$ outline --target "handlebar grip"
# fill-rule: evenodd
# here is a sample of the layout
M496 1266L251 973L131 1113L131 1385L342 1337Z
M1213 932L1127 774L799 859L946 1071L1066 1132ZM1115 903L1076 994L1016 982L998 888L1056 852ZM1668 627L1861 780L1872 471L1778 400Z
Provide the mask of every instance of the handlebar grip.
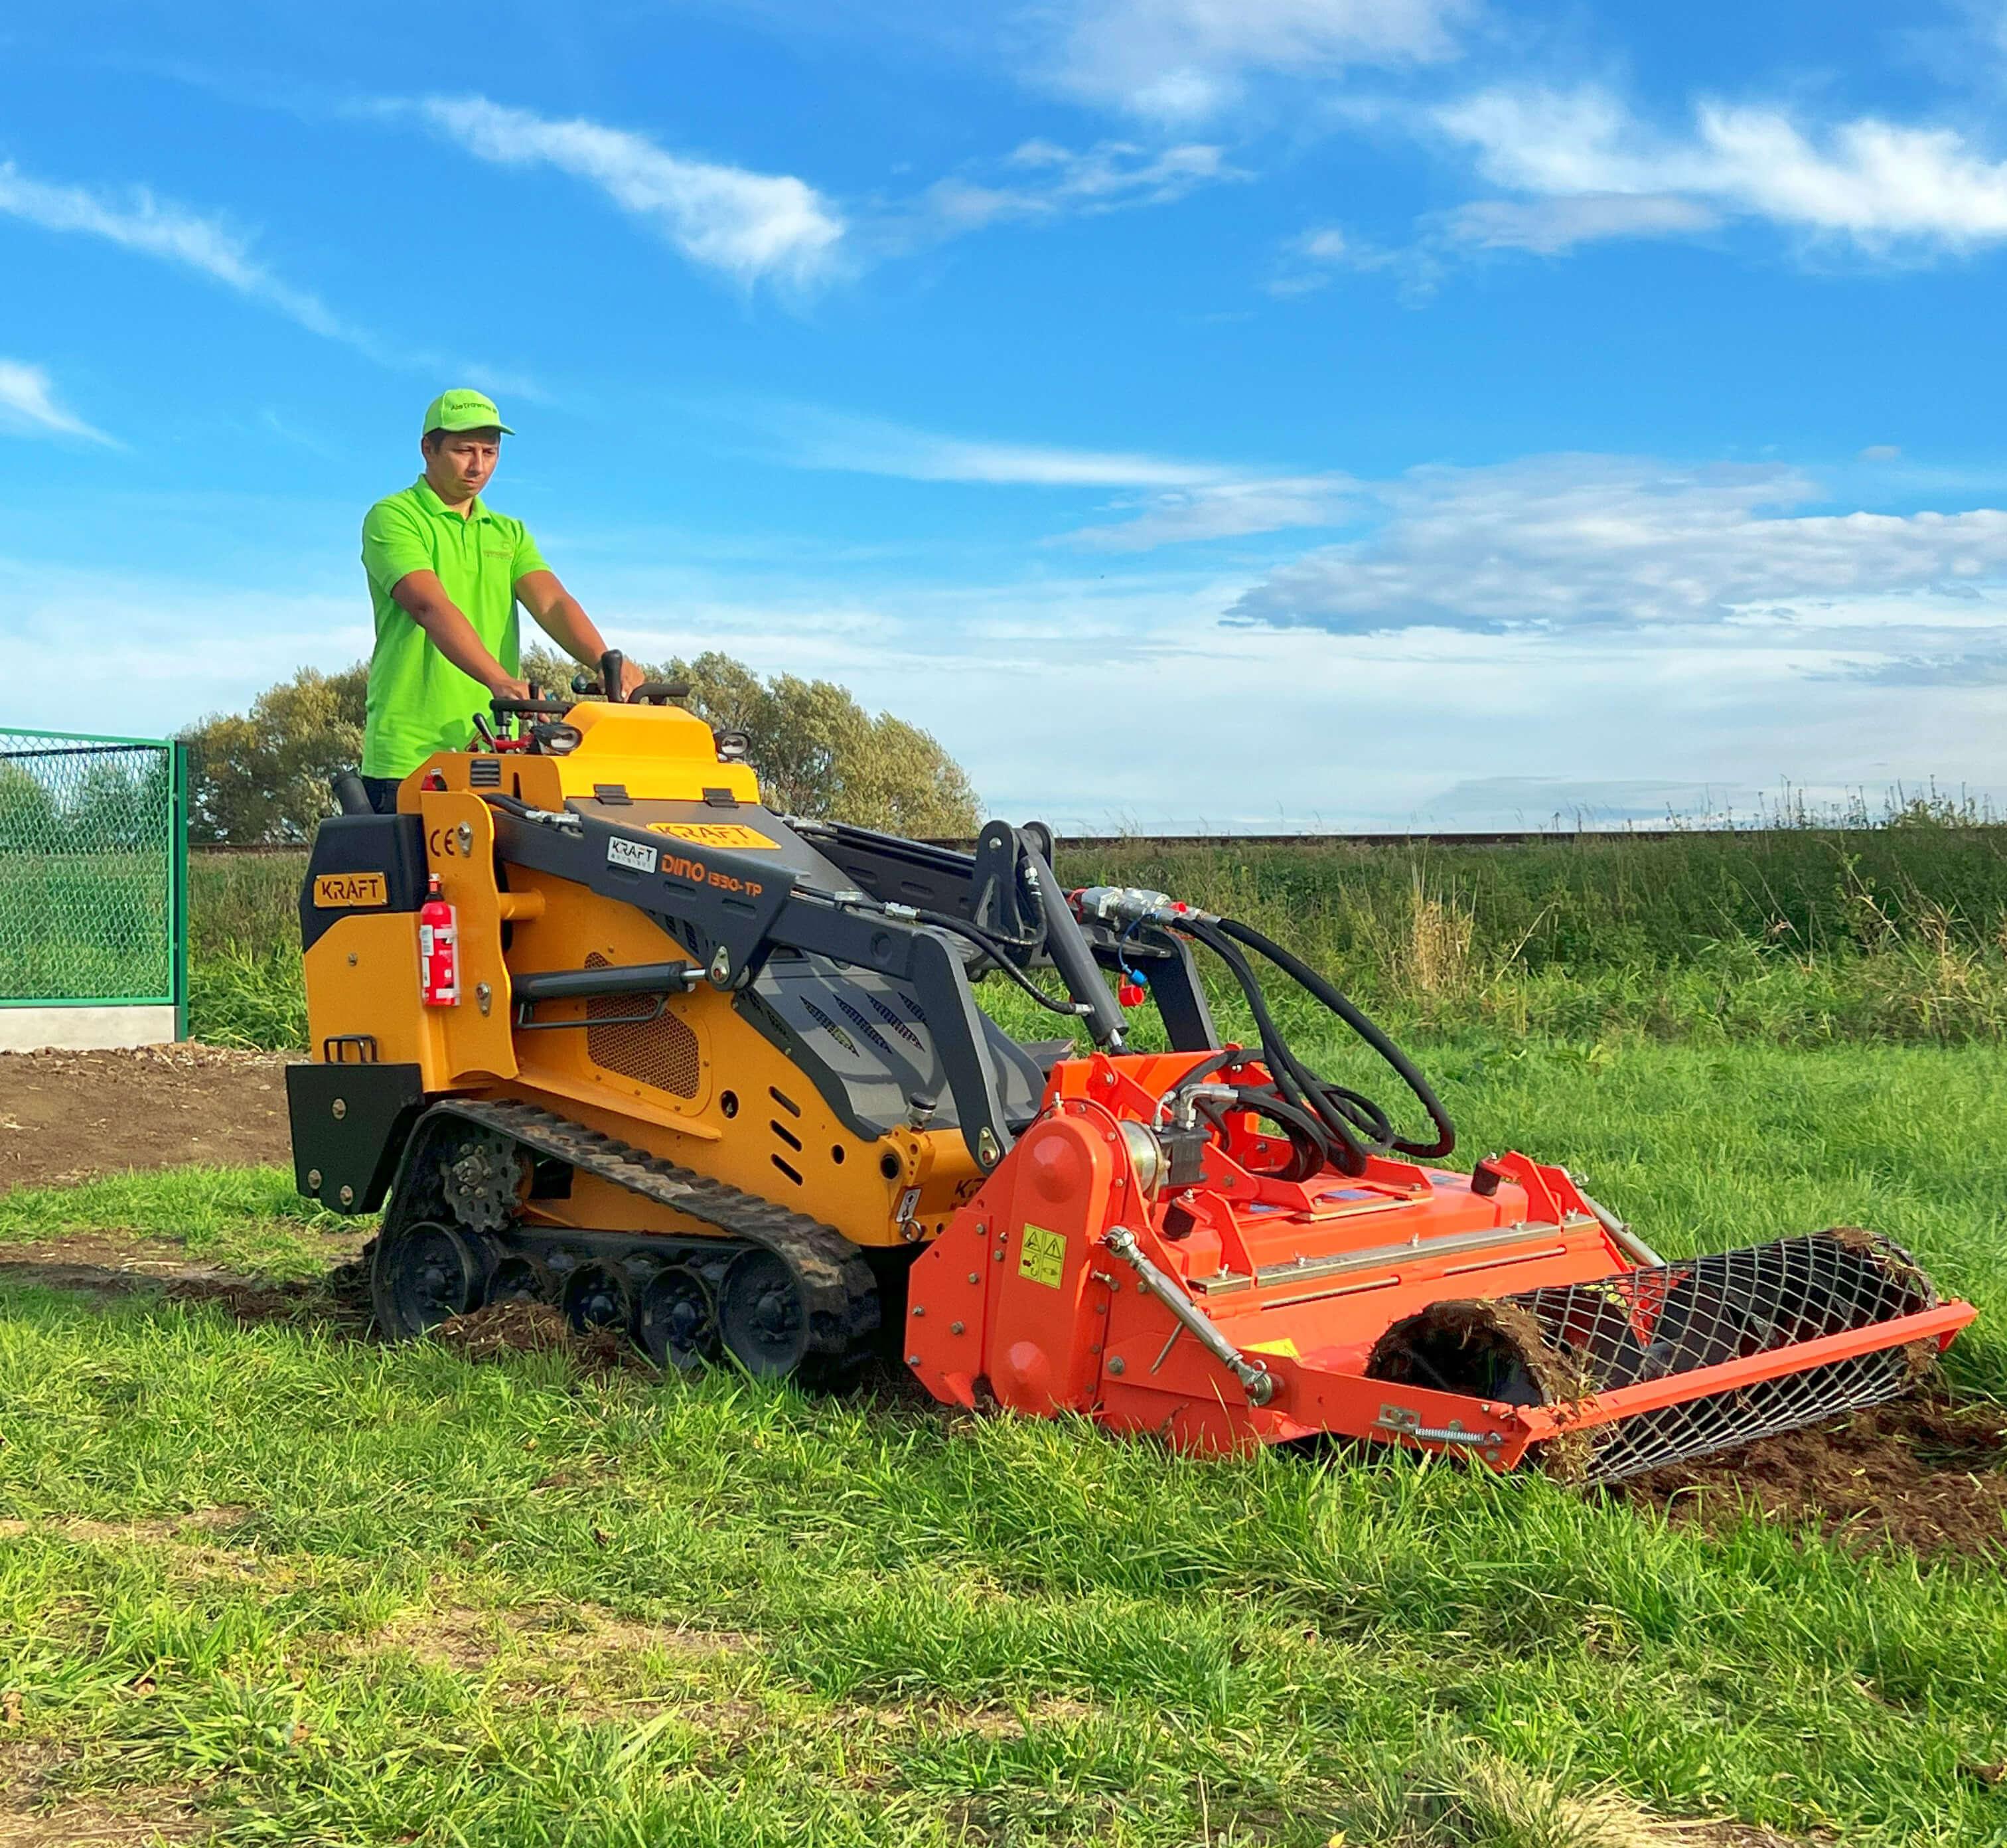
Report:
M341 813L346 816L368 815L374 812L369 795L358 774L352 770L344 770L331 778L331 786Z
M611 703L623 703L623 698L621 686L624 661L623 654L618 650L609 650L603 654L601 662L601 689L605 699Z

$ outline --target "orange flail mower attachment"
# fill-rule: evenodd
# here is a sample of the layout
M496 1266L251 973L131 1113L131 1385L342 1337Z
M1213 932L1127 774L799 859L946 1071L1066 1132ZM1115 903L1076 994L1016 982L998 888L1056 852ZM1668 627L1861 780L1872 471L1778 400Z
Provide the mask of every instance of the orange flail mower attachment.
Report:
M1564 1170L1511 1155L1481 1165L1476 1177L1373 1155L1356 1176L1332 1169L1292 1180L1291 1150L1250 1112L1220 1109L1180 1129L1164 1103L1201 1060L1185 1053L1095 1056L1054 1067L1041 1115L911 1271L905 1347L908 1363L937 1398L972 1407L986 1397L1021 1415L1083 1414L1115 1430L1157 1434L1176 1447L1215 1453L1327 1434L1467 1452L1502 1470L1537 1452L1575 1479L1611 1480L1893 1398L1975 1314L1966 1303L1944 1303L1904 1252L1874 1235L1843 1229L1668 1264L1646 1264Z

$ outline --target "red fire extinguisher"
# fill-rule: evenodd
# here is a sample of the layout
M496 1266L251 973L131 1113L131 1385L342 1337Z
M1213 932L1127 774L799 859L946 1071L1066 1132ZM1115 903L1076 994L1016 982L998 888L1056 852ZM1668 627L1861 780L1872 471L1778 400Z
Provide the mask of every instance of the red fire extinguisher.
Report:
M428 896L418 914L422 1002L426 1007L456 1006L460 998L457 939L456 909L442 898L439 876L435 873L429 876Z

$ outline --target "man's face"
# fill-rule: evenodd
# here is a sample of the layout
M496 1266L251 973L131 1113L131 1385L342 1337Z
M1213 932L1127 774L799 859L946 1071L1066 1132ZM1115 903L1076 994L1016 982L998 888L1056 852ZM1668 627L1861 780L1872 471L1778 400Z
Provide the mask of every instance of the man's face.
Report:
M491 428L466 431L439 432L425 446L427 479L443 500L454 505L479 494L492 477L499 460L501 438L499 430Z

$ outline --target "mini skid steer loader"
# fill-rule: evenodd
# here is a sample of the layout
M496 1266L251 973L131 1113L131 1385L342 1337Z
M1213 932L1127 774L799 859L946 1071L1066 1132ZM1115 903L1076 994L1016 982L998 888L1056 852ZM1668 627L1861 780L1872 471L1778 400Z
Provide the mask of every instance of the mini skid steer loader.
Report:
M665 1369L732 1360L753 1374L839 1384L878 1352L906 1363L938 1399L1042 1416L1068 1412L1205 1452L1332 1434L1461 1453L1501 1469L1542 1456L1580 1480L1608 1480L1826 1419L1900 1394L1972 1317L1884 1237L1844 1228L1668 1263L1559 1169L1512 1152L1454 1172L1448 1114L1401 1049L1317 972L1254 929L1151 891L1059 888L1046 831L990 823L970 854L766 809L740 734L714 732L656 682L623 704L613 659L600 699L499 700L467 751L437 754L402 783L395 815L374 815L354 778L316 836L300 902L312 1056L287 1074L298 1188L330 1209L384 1215L369 1260L375 1317L390 1338L510 1298L551 1303L578 1327L626 1329ZM1317 1074L1292 1048L1257 973L1261 965L1379 1056L1424 1127ZM1010 982L1063 1017L1064 1037L1023 1044L978 1008L974 981ZM1255 1025L1249 1044L1221 1041L1194 952L1217 958ZM1126 1008L1148 1002L1169 1050L1128 1050Z

